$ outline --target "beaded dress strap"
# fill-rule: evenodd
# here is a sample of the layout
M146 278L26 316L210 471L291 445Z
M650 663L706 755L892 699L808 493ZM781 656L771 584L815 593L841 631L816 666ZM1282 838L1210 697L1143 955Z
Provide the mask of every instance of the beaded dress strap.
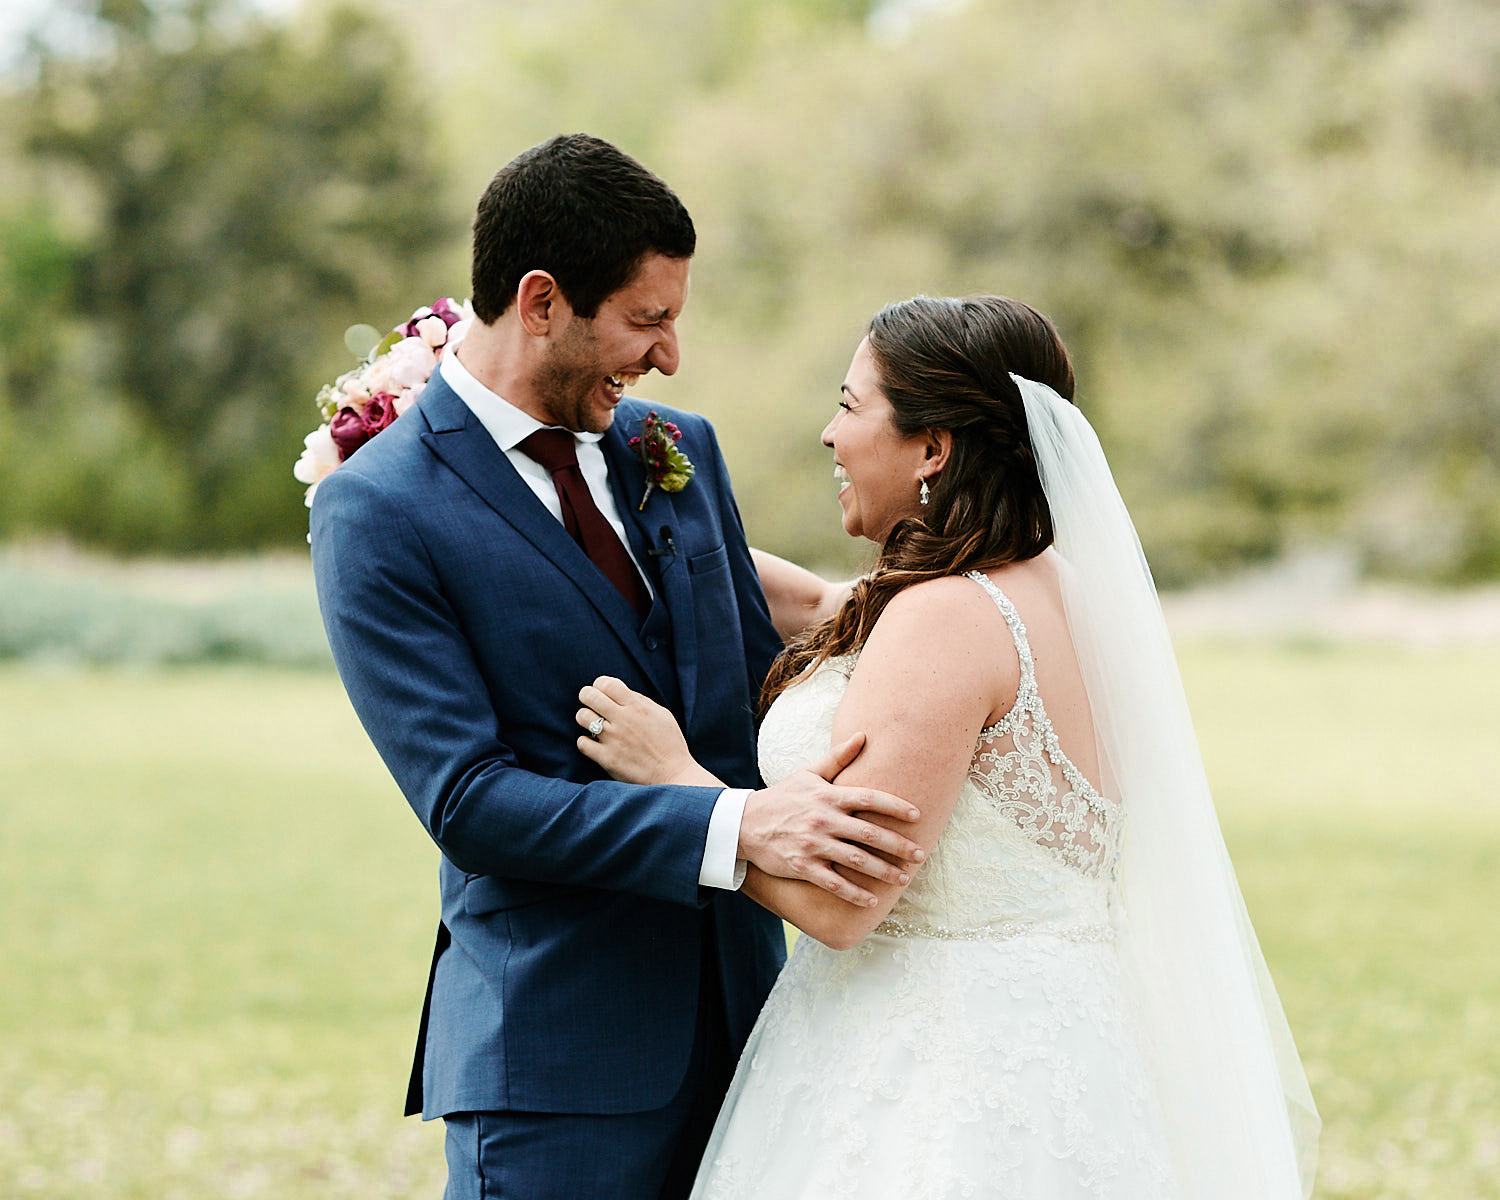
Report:
M1037 687L1034 659L1027 639L1025 626L1012 602L988 576L978 571L969 571L965 576L979 584L992 598L1008 625L1017 650L1020 667L1020 678L1015 705L997 721L981 730L978 739L981 745L996 737L1010 732L1029 714L1036 730L1041 735L1047 756L1061 771L1076 794L1102 818L1110 818L1115 803L1103 796L1063 751Z
M978 571L966 572L966 577L979 584L990 596L1005 619L1017 651L1020 668L1020 678L1015 705L997 721L981 730L979 740L984 741L1006 731L1027 711L1033 711L1041 720L1046 721L1036 681L1034 660L1026 635L1025 626L1012 602L988 576Z

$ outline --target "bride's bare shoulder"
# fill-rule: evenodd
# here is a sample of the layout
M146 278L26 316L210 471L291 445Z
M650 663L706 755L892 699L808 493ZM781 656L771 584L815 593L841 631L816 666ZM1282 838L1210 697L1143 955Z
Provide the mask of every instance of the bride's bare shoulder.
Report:
M993 609L994 605L982 588L966 576L945 576L909 586L897 593L888 603L875 627L886 621L902 624L920 623L932 627L933 632L971 625L982 621Z
M995 638L997 615L994 602L975 581L958 575L930 580L905 588L889 601L873 628L861 656L861 663L897 659L926 666L954 680L970 677L977 682L1004 678L1015 662L1007 640Z

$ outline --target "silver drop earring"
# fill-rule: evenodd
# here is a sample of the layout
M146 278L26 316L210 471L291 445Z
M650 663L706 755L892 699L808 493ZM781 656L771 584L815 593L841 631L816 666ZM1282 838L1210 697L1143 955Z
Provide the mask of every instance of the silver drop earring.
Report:
M919 496L920 504L925 506L929 503L930 493L928 482L925 478L922 478Z

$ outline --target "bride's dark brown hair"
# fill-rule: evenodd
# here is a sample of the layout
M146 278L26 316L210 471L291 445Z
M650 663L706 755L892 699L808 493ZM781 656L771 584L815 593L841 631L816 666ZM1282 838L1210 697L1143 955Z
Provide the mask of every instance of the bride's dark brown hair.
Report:
M1068 354L1052 323L1027 305L998 295L954 299L921 296L885 307L870 321L867 336L881 390L891 404L893 427L906 437L942 429L952 433L952 450L919 517L899 520L885 538L873 570L859 581L837 614L790 641L769 672L761 696L761 712L792 682L825 658L860 650L887 603L901 590L922 581L1033 558L1053 543L1053 526L1033 457L1022 399L1011 374L1046 384L1067 400L1073 398L1074 378Z

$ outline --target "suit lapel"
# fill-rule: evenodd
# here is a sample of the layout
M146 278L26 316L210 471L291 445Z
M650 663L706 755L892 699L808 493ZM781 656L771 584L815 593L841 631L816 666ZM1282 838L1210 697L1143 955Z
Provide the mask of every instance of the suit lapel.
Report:
M640 635L640 620L633 608L572 539L560 522L548 512L467 405L448 387L439 374L433 374L417 405L429 428L421 434L422 441L472 490L582 592L641 668L662 687L663 681L658 678L660 667L645 653Z
M636 558L643 564L655 559L659 602L665 604L672 623L674 656L683 708L684 728L690 728L696 691L697 653L692 589L677 511L670 496L657 487L641 510L641 497L645 487L645 472L627 440L637 431L640 416L632 405L629 412L622 408L600 443L608 464L610 483Z

